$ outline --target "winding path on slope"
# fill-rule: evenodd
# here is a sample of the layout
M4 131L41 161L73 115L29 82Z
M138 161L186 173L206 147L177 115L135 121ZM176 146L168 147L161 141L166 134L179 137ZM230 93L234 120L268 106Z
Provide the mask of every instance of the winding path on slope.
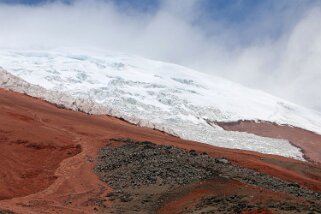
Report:
M134 126L118 119L106 116L93 116L78 112L61 109L43 101L20 94L0 89L0 160L1 164L0 173L1 178L0 185L0 209L8 209L18 213L93 213L97 205L96 199L110 190L106 184L100 181L93 170L98 150L105 145L108 139L125 137L143 141L148 140L159 144L172 145L189 150L193 149L217 157L224 156L235 164L278 177L285 180L298 183L306 187L321 192L321 170L319 166L290 159L271 155L267 155L244 151L219 148L194 142L182 140L155 130Z

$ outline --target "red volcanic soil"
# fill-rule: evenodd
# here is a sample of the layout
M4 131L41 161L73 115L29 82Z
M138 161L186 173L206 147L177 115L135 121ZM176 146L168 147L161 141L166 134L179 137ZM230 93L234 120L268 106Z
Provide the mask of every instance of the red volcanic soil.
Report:
M46 102L20 94L0 89L0 204L0 210L10 210L16 213L93 213L98 212L96 199L106 195L112 189L100 180L93 170L98 152L110 138L129 138L141 141L151 141L157 144L172 145L185 149L205 152L214 157L224 157L230 160L233 164L255 170L287 181L294 182L315 191L321 191L321 168L316 165L287 158L245 151L226 149L184 140L151 129L138 127L113 117L105 116L94 116L59 108ZM242 194L250 194L257 195L263 201L270 197L283 198L283 194L261 189L230 180L224 180L217 182L211 182L211 186L208 190L210 194L221 191L233 192L242 191ZM177 201L177 208L193 203L194 199L192 195L187 192L179 195L171 201ZM201 185L194 188L198 195L206 194L205 187ZM172 207L176 205L169 202L160 212ZM105 205L110 207L113 202L107 201ZM261 210L256 213L270 213L267 211Z
M263 122L247 121L239 121L237 122L233 122L225 123L221 122L216 124L222 127L223 129L231 131L237 131L251 133L261 136L266 137L281 139L285 139L289 141L294 145L302 149L304 153L306 159L312 162L321 163L321 135L299 128L285 125L280 125L273 123L262 121Z
M271 201L284 201L286 200L291 201L294 203L302 203L302 200L298 200L286 194L282 193L276 193L272 191L266 190L252 186L249 186L234 180L230 180L221 178L219 179L210 180L199 185L195 185L186 192L182 194L179 198L170 202L163 207L158 211L159 214L178 213L182 213L183 209L185 211L183 213L195 213L199 214L203 213L207 213L206 206L202 206L202 209L195 209L190 212L193 207L201 207L194 204L199 203L199 199L208 197L210 195L211 197L216 199L215 201L218 205L222 202L219 199L223 196L229 196L233 198L239 196L240 196L241 200L241 204L243 198L247 198L249 202L255 204L255 203L264 204L268 203ZM271 211L263 207L249 210L244 210L241 212L237 212L232 209L229 213L256 214L262 214L281 213L279 212ZM220 208L224 208L233 205L233 200L229 200L229 202L220 206L226 206ZM213 213L221 213L219 208ZM240 204L239 200L236 204Z

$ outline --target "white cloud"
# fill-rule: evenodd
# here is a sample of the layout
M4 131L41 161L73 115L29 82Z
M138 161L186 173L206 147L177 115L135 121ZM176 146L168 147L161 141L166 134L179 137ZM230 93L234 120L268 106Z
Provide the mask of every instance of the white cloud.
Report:
M300 1L294 1L272 5L277 8L269 11L263 7L252 13L247 21L236 23L227 23L221 20L212 20L195 23L203 15L198 3L203 0L162 0L159 9L151 13L142 13L138 11L121 10L110 1L92 0L80 0L70 5L65 5L61 3L51 3L35 6L9 5L0 5L0 48L13 47L24 48L33 47L86 46L132 53L151 58L174 62L195 68L201 71L223 76L250 86L259 88L301 104L321 110L321 45L321 10L319 4L312 4L307 6ZM272 34L274 29L277 35Z
M320 23L321 17L321 8L313 8L289 31L284 36L277 40L273 41L265 41L259 44L244 48L230 60L227 59L222 66L222 70L225 70L225 75L230 78L251 86L263 89L279 96L284 97L302 105L321 110L321 27ZM233 62L229 65L227 61Z

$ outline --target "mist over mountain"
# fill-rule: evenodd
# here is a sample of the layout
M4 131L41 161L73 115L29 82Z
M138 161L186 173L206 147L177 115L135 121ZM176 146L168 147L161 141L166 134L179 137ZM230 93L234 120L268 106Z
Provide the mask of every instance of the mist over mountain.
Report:
M48 1L25 0L27 1L0 1L0 24L1 28L0 47L5 48L33 48L48 48L71 46L91 47L99 49L124 52L159 60L173 62L207 73L224 77L251 87L258 88L297 103L320 111L321 107L320 87L321 83L320 65L319 61L321 54L321 29L319 22L321 17L320 2L315 0L305 1L268 1L264 2L248 0L226 1L193 0L177 1L164 0L152 1L100 0Z

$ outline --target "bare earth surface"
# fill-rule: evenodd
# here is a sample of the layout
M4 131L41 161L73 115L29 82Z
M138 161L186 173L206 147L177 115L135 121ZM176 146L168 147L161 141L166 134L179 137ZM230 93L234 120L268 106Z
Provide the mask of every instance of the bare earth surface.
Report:
M220 148L179 139L151 129L137 127L115 118L104 116L93 116L58 108L48 103L20 94L0 89L0 213L54 213L158 213L207 213L319 213L321 184L321 169L319 165L271 155L266 155L250 152ZM150 144L143 150L139 149L136 155L146 156L146 162L125 162L133 158L134 152L122 153L128 145L140 146L141 141L148 141L160 145L171 145L165 148ZM155 156L156 166L150 157L148 152L162 151L167 148L178 156ZM148 174L165 173L162 186L157 176L155 183L149 184L144 181L154 182L155 178L146 177L139 169L144 169ZM115 168L102 168L97 172L98 166L110 165L109 158L113 155L119 159L112 158ZM136 187L135 172L142 183ZM114 178L120 174L126 177L124 184L121 179ZM134 142L124 142L118 139L133 139ZM127 173L114 173L118 170L126 170ZM173 179L181 174L182 181ZM101 154L107 152L105 158ZM207 172L207 176L199 176ZM185 171L179 171L184 166ZM206 170L200 173L198 169ZM136 167L127 167L131 164ZM184 175L194 175L189 177ZM265 183L266 178L269 182Z

